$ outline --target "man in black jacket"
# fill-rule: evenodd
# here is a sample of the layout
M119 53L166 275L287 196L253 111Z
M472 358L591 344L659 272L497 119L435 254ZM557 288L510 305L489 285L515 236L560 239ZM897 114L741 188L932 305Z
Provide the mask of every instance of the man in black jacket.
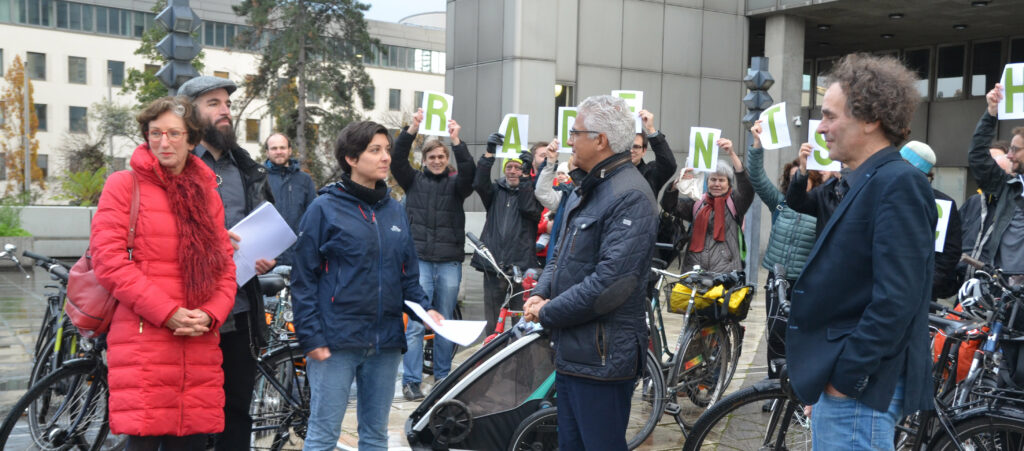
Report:
M535 247L538 224L543 207L534 196L534 185L528 172L532 165L532 154L528 151L522 153L518 159L506 159L502 167L504 177L492 182L490 176L495 160L495 149L503 143L503 135L495 133L489 137L485 154L478 161L473 187L480 196L487 212L484 226L480 238L493 254L495 259L505 273L511 276L513 266L522 271L538 266ZM501 305L504 301L508 284L481 256L475 255L470 264L484 274L484 301L487 332L494 331Z
M190 98L195 105L205 128L203 139L193 152L214 170L225 212L225 227L230 228L265 201L274 202L265 167L253 161L248 152L237 144L232 122L229 96L238 88L231 80L210 76L200 76L190 80L179 88L178 94ZM251 421L249 410L257 370L252 347L263 345L266 335L263 302L257 279L253 278L238 289L232 314L220 330L224 377L225 407L225 429L217 438L216 450L249 450ZM256 261L256 272L261 275L274 267L276 261L261 259ZM236 241L239 237L229 232Z
M462 275L462 265L465 255L465 215L463 205L465 199L472 194L476 167L466 145L459 137L460 125L454 120L448 120L448 130L452 145L450 150L438 139L430 139L422 146L422 170L416 171L409 162L409 153L423 118L423 112L420 108L413 118L412 124L400 133L392 149L391 168L392 174L406 194L405 205L419 261L419 282L437 311L449 320L453 317ZM410 401L424 398L420 386L422 378L424 328L420 322L408 321L406 332L408 350L403 357L403 396ZM435 333L433 345L433 359L435 383L445 378L451 369L454 347L452 342ZM453 152L458 171L452 171L450 163Z
M558 395L558 432L560 449L593 449L626 450L625 436L634 381L642 364L648 336L644 311L644 289L654 249L658 219L655 199L649 185L629 159L628 152L633 135L633 118L624 100L605 95L586 98L580 105L570 139L579 171L585 172L578 189L568 197L560 240L556 246L553 264L547 266L525 307L525 319L539 322L551 332L556 352L556 380Z

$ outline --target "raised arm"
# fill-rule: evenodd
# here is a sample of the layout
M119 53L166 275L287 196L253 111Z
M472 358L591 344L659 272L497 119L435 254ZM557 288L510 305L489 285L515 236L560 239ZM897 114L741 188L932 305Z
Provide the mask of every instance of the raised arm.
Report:
M561 198L561 194L554 190L553 184L557 169L557 158L558 140L554 139L549 145L548 159L538 177L535 190L535 196L542 206L552 211L556 210Z
M992 194L998 193L1000 189L1012 176L1007 174L1002 170L991 156L989 149L995 136L995 129L997 122L998 103L1003 97L1001 84L997 83L993 89L986 95L987 107L976 127L972 140L968 158L970 170L978 185L985 193Z
M419 108L413 117L412 124L401 131L392 148L391 153L391 160L390 167L392 174L402 189L408 191L414 182L416 170L412 166L409 160L410 151L417 134L419 125L423 117L423 110Z
M811 150L810 144L805 143L800 147L799 160L799 169L791 179L785 198L787 205L795 211L818 218L818 204L815 199L819 196L824 195L824 190L826 186L831 186L831 184L822 184L816 187L809 192L806 189L808 178L806 167L806 160L810 154Z
M654 164L655 168L654 172L653 189L655 196L666 183L675 175L678 166L676 160L668 143L665 135L654 127L654 115L646 110L643 110L639 113L642 120L644 130L648 136L648 141L655 156Z
M455 120L449 120L449 131L452 142L452 152L456 161L458 173L456 177L456 193L463 200L473 193L473 185L476 172L476 167L473 163L471 155L466 144L459 137L459 132L461 128Z
M784 199L784 194L772 184L765 171L764 166L764 150L760 144L759 135L761 132L761 121L757 120L751 129L753 136L753 142L746 155L747 165L746 171L753 189L769 209L774 210Z

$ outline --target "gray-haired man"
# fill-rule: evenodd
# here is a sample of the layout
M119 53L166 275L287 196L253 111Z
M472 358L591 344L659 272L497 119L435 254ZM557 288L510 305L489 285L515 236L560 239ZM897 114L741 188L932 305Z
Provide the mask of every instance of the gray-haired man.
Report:
M586 98L579 106L577 118L570 135L575 164L586 173L576 191L569 197L552 264L548 265L524 308L527 320L538 321L551 332L556 351L559 448L564 449L626 449L625 432L628 421L631 393L648 342L643 303L647 272L653 254L658 222L658 209L650 186L630 160L630 150L634 135L634 121L627 105L620 99L606 95Z

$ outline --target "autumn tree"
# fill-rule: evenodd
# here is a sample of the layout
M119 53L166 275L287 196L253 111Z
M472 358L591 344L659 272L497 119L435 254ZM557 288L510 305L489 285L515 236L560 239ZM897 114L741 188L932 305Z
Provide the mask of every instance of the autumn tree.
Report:
M0 150L6 157L7 177L9 181L4 195L12 194L16 192L27 198L31 193L24 192L24 161L26 126L29 139L29 147L31 166L31 180L39 185L41 189L46 188L42 170L37 165L39 143L36 134L39 124L34 101L33 85L29 81L29 124L24 121L24 102L25 70L24 65L18 54L5 75L6 86L0 97L0 107L4 119L0 127Z
M313 130L326 140L334 136L347 124L361 117L355 102L357 96L366 110L373 107L373 84L363 65L362 56L369 53L377 41L370 38L364 14L370 6L355 0L245 0L233 7L237 15L245 17L249 27L235 38L241 45L256 49L259 54L258 72L244 82L244 101L260 98L266 101L279 129L295 137L294 146L301 160L308 165L315 179L322 180L328 171L314 152L318 142L310 135ZM309 105L311 96L319 97L323 107Z

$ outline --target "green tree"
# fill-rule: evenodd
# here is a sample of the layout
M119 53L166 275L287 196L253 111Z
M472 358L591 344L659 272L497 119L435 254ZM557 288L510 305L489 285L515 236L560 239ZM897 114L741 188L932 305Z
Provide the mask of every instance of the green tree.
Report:
M134 94L139 105L147 105L154 100L168 95L168 89L156 76L156 71L141 70L137 68L128 68L122 91L127 94ZM143 57L150 64L161 67L167 62L155 47L169 33L159 24L155 24L143 34L139 47L133 54ZM205 56L204 52L200 52L191 62L192 66L201 74L204 67L203 61ZM166 8L166 0L158 0L150 12L158 14ZM197 32L192 38L199 40L199 36Z
M34 85L29 81L29 124L24 123L24 85L25 68L18 54L4 76L6 86L0 95L0 115L4 120L0 125L0 151L6 155L7 178L14 183L7 184L5 194L11 194L16 191L25 199L30 199L31 193L24 193L24 160L26 125L29 139L29 147L31 167L31 180L37 183L41 188L45 188L43 173L37 164L39 143L36 134L39 125L34 100Z
M311 135L315 132L323 139L334 136L347 124L361 117L354 100L357 96L366 109L373 108L373 84L362 63L362 55L368 54L378 41L370 38L363 14L370 7L356 0L245 0L233 7L237 15L245 17L250 27L235 38L241 45L256 49L260 55L257 73L244 82L244 104L256 98L264 99L280 130L295 137L294 148L313 174L315 180L323 180L329 164L316 157L317 139ZM308 105L311 94L318 96L326 107L322 108Z

